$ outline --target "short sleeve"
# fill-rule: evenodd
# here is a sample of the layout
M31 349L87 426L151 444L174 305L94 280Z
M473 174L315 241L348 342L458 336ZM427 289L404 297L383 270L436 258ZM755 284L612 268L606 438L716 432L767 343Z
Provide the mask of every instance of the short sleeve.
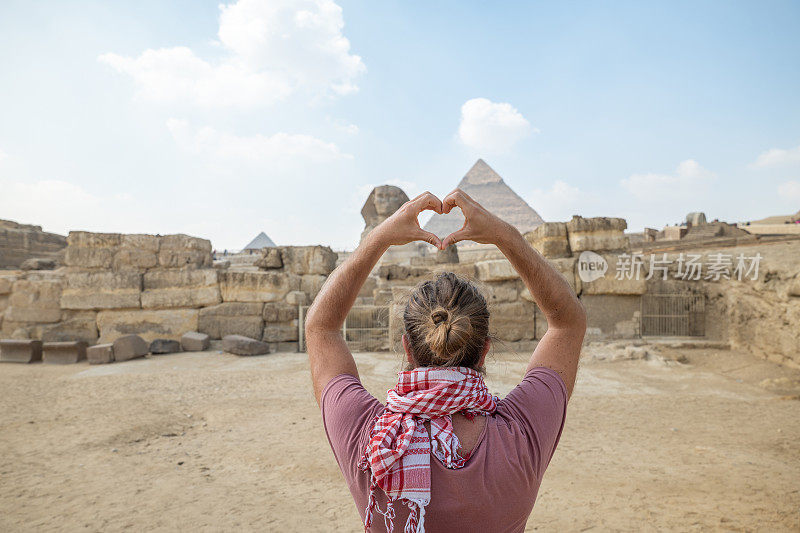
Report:
M511 391L505 399L501 400L498 410L503 410L520 425L527 435L534 453L534 465L537 477L541 479L554 453L564 426L568 398L566 387L560 375L552 369L541 367L536 367L527 372L521 383Z
M357 473L357 463L362 453L365 442L364 437L367 427L384 408L382 404L366 390L355 376L343 374L332 378L323 390L320 401L324 428L336 460L342 472L349 483Z

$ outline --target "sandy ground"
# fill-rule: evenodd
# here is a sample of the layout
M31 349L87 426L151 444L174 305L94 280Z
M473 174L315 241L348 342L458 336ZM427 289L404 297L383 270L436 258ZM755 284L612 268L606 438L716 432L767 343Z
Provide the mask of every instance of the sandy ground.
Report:
M239 530L280 531L360 531L359 518L330 451L310 388L307 364L304 354L277 354L245 359L212 351L158 357L105 366L0 365L0 531ZM733 352L706 349L667 353L668 358L685 355L689 364L665 363L661 360L584 361L559 448L545 477L527 530L535 531L716 531L800 531L800 374ZM395 354L357 354L364 385L380 398L391 385L400 360ZM499 354L488 365L488 382L494 393L506 394L522 375L527 355Z

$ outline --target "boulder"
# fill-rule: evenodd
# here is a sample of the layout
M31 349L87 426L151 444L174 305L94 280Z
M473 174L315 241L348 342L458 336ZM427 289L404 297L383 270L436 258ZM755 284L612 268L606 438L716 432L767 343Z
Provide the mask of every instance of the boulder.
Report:
M113 343L106 343L104 344L100 344L88 347L86 353L89 364L106 364L114 362Z
M255 261L254 265L262 270L279 269L283 267L283 261L281 255L281 251L279 248L271 247L262 249L262 257Z
M186 332L181 338L181 345L184 351L191 352L196 352L208 350L210 346L210 339L209 335L197 332Z
M187 331L198 331L198 309L188 309L149 310L118 310L100 311L97 315L97 325L100 333L99 342L111 342L122 335L137 334L149 342L157 338L169 338L177 340Z
M140 294L142 287L142 275L136 272L93 271L71 270L64 273L64 288L61 294L60 304L63 309L88 310L135 308L140 308Z
M218 281L218 271L212 267L202 269L160 270L152 270L145 273L143 277L143 291L141 295L141 302L142 308L171 308L200 307L219 304L221 299Z
M113 342L113 351L115 361L125 361L144 356L148 354L149 347L146 341L137 335L132 334L119 337Z
M301 277L295 274L272 270L264 272L230 271L219 273L221 293L223 302L270 302L283 300L290 291L301 290L300 285Z
M176 353L181 351L181 343L178 341L170 339L155 339L150 343L149 352L155 355Z
M237 335L228 335L223 338L223 350L229 353L239 355L260 355L269 353L270 348L267 343L243 336Z
M338 255L326 246L287 246L280 248L281 257L284 270L299 275L311 274L328 275L335 269Z
M0 362L28 363L42 361L42 342L38 340L22 340L4 339L0 341Z
M240 335L255 338L261 338L263 331L263 319L262 314L264 304L256 303L227 302L214 306L201 309L199 313L198 324L198 330L202 333L208 334L211 338L219 339L228 335Z
M65 342L45 342L42 346L43 362L49 364L73 364L86 359L87 344L83 341L67 341Z

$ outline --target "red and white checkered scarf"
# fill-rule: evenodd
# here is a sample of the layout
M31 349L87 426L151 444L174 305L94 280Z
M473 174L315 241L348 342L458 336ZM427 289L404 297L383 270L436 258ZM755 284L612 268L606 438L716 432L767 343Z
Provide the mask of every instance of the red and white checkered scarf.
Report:
M478 414L485 415L495 413L496 399L489 392L479 372L466 367L421 367L410 371L400 372L396 387L388 391L386 410L377 417L359 467L365 471L371 471L370 493L365 518L365 531L371 527L374 508L384 515L387 531L392 532L395 513L391 502L401 499L411 510L404 533L424 532L424 511L431 498L431 480L430 457L431 452L448 468L462 468L470 456L458 455L459 441L453 430L451 414L460 412L471 418ZM375 499L375 491L379 487L386 493L389 501L386 512L380 512ZM425 420L430 420L430 438L424 424Z

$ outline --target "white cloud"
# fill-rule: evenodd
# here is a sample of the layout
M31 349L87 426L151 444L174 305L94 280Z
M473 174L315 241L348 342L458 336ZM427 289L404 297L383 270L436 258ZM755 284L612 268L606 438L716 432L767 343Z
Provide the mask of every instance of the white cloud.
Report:
M690 159L680 163L673 174L660 174L656 173L634 174L627 178L621 180L621 185L637 199L645 201L656 201L660 203L667 199L685 201L694 200L708 189L709 184L716 178L715 174L703 168L697 161Z
M484 98L473 98L464 103L461 108L461 121L459 126L458 135L462 143L474 149L489 153L502 153L507 152L519 141L528 135L531 131L538 132L518 110L508 103L496 103Z
M184 46L146 50L135 59L108 52L98 57L99 61L107 64L119 72L130 75L137 84L139 97L160 102L187 102L202 106L230 106L249 107L273 103L295 92L303 91L313 95L328 94L342 95L357 91L356 78L367 69L360 57L350 53L350 43L342 32L344 25L341 7L331 0L240 0L234 4L220 4L219 42L227 53L222 60L212 62L197 56L190 48Z
M778 193L783 201L791 201L796 202L800 201L800 181L795 180L791 180L781 183L778 187Z
M750 165L751 167L760 168L790 164L800 162L800 146L792 149L771 149L764 152L759 155L755 162Z
M565 221L571 219L572 215L578 214L583 215L591 214L592 210L596 208L597 202L595 196L567 183L562 180L556 180L548 190L540 189L535 189L526 201L547 221Z
M298 159L316 162L328 162L343 159L351 159L352 155L341 152L336 144L327 142L305 134L292 134L280 132L269 136L262 135L242 136L220 131L207 126L195 130L187 121L176 119L168 119L167 126L178 146L192 153L220 160L257 163L280 163Z

